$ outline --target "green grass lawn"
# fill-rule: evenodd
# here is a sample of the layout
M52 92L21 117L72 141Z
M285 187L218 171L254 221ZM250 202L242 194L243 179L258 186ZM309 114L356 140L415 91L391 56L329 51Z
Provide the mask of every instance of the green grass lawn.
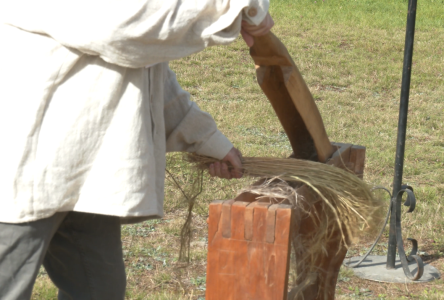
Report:
M367 147L365 181L390 188L393 178L407 5L406 0L338 0L334 1L276 0L271 3L271 12L276 24L273 31L285 44L313 94L322 116L331 141L363 145ZM404 174L404 181L414 188L418 203L413 214L403 214L403 237L417 238L423 258L444 273L444 131L443 116L444 108L444 0L421 0L418 5L412 73ZM171 63L182 85L202 109L211 113L221 129L246 156L287 157L292 151L284 132L268 101L256 83L254 67L247 46L239 39L230 46L210 48L202 52ZM229 199L250 180L228 181L205 177L204 191L199 198L194 220L191 264L186 268L178 268L177 260L180 229L186 214L179 191L168 177L165 204L166 215L164 219L123 227L123 239L128 278L127 299L204 299L206 258L206 223L208 203L215 199ZM342 269L337 288L337 299L444 299L444 281L440 280L426 284L394 284L372 283L354 277L350 271ZM186 188L192 172L187 165L176 156L171 156L168 167L182 187ZM34 299L55 299L55 290L45 274L41 272L33 295ZM350 255L361 255L371 242L369 238L350 250ZM376 250L380 254L386 254L386 236Z

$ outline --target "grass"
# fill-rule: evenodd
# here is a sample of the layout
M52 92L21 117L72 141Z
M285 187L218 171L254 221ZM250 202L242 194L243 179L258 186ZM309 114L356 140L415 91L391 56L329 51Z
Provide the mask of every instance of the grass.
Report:
M270 11L276 22L273 32L284 42L299 68L315 98L331 140L367 146L365 181L390 188L393 177L407 4L405 0L337 0L333 1L277 0L272 2ZM444 56L442 42L444 38L444 0L423 0L418 3L403 183L413 186L418 201L416 209L412 214L403 214L403 236L418 239L423 258L444 273L444 139L443 135L444 89ZM211 113L221 129L246 156L287 157L291 151L288 141L268 101L256 83L254 67L247 48L239 38L230 46L209 48L202 52L171 63L182 85L202 109ZM204 190L198 201L194 222L191 265L186 268L177 268L177 262L180 228L185 216L184 204L180 202L180 193L171 181L167 180L165 207L166 215L164 219L124 227L123 238L128 280L127 299L204 299L206 258L206 229L207 205L213 199L230 199L249 180L227 181L206 177ZM348 270L341 270L337 291L337 299L444 299L444 280L421 285L413 284L407 285L374 283L357 278ZM175 156L170 156L168 167L183 188L189 183L191 172L187 165ZM36 284L32 299L55 299L56 291L45 274L40 274ZM349 251L350 255L361 255L371 242L369 238ZM376 250L381 256L386 253L387 232Z

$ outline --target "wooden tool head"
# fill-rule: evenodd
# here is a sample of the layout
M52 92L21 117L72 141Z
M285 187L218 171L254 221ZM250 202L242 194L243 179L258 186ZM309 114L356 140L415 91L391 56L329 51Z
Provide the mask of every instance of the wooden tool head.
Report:
M326 162L331 156L335 150L332 146L327 136L320 113L308 88L300 73L289 54L285 46L281 43L279 39L270 32L263 36L255 37L254 45L250 48L250 54L255 62L258 82L264 92L271 103L289 139L294 152L294 157L303 159L316 160L322 162Z

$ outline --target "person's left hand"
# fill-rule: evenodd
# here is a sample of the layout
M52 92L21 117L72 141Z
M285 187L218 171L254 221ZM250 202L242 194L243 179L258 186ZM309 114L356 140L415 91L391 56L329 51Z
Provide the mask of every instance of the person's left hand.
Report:
M242 178L242 163L241 161L242 155L240 151L234 147L233 147L225 157L223 158L221 162L215 162L209 166L209 172L212 177L216 177L228 179L237 178ZM224 162L228 162L235 168L230 171L227 164Z
M242 21L241 30L241 34L244 40L248 47L252 47L254 43L254 36L261 36L267 34L271 29L274 25L274 22L272 18L268 12L267 14L263 21L258 25L252 25L248 23L248 22L244 20Z

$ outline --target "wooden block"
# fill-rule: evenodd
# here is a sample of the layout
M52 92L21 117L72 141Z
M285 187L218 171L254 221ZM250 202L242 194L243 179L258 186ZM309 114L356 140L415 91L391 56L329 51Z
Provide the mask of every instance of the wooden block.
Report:
M265 242L266 228L266 224L267 226L266 220L268 212L268 207L272 204L268 203L259 202L254 202L247 206L249 207L253 206L252 207L254 208L253 219L253 234L252 241L261 242Z
M226 200L222 205L221 221L222 235L226 238L230 238L231 236L231 209L232 205L234 202L234 200Z
M275 239L276 218L276 210L277 210L279 206L278 204L273 204L275 205L270 206L268 210L268 213L266 221L267 221L266 228L266 232L265 239L267 243L274 243Z
M251 242L253 235L253 223L254 209L254 205L248 205L245 210L244 217L244 239L246 240L250 240Z
M217 241L216 235L218 233L220 217L222 209L222 205L223 201L217 200L211 203L209 207L209 214L212 218L208 218L208 234L209 248L212 247L213 242ZM209 252L207 258L207 272L212 274L218 271L218 252ZM217 286L217 281L213 280L207 280L206 284L206 288L212 290L217 290L218 284ZM213 299L218 299L217 297Z
M350 160L350 157L351 149L353 145L351 144L334 143L332 144L338 147L336 151L332 154L331 158L325 162L329 165L332 165L338 167L338 168L347 169L347 165Z
M287 245L288 237L290 234L290 230L291 228L286 225L291 220L292 206L290 205L280 204L278 207L276 214L275 238L276 239L274 243L280 245Z
M365 155L366 149L364 146L354 145L342 143L333 142L332 145L337 148L337 149L332 156L326 163L337 167L344 168L356 174L360 178L362 179L364 170L365 162Z
M355 169L356 165L355 165L358 151L356 151L355 145L353 145L350 152L350 156L348 164L347 163L347 168L354 173L355 173Z
M365 164L365 158L366 148L363 146L354 145L352 148L352 151L354 159L354 171L357 176L362 179L363 177L364 170Z
M229 201L222 202L218 201L210 205L209 225L212 233L208 238L208 256L206 300L233 300L237 299L264 300L268 299L279 300L286 299L287 293L288 264L290 240L290 231L292 224L292 211L290 206L281 204L237 202ZM230 217L225 216L230 211ZM249 227L250 232L245 231Z
M215 200L210 204L209 209L209 214L213 216L214 217L208 219L208 235L212 237L215 235L218 229L220 216L222 210L222 206L223 200Z
M245 209L249 202L243 202L237 201L232 204L231 211L231 237L234 239L243 240L245 236Z

